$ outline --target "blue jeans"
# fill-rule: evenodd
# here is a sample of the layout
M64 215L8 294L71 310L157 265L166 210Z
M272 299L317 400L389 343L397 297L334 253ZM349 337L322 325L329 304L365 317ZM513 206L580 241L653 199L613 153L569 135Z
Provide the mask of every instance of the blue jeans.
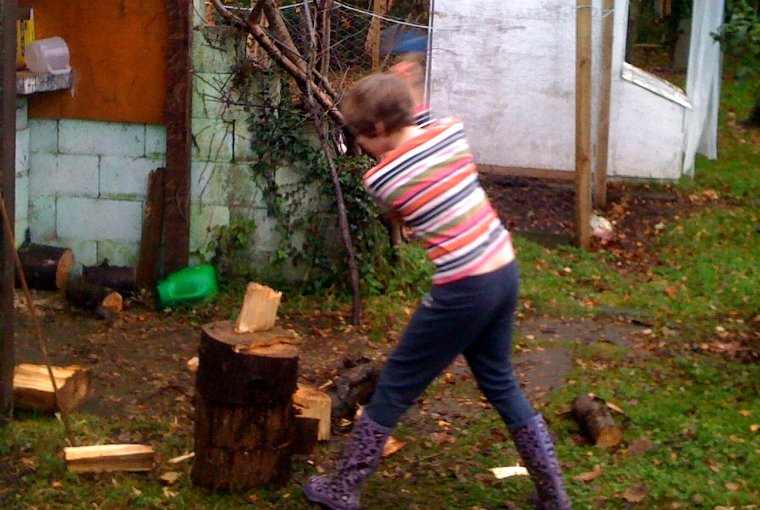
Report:
M469 277L446 284L434 286L418 307L406 329L398 346L391 354L385 365L373 397L365 410L373 421L385 427L395 427L400 418L436 377L460 354L464 355L481 391L498 412L508 427L518 426L537 414L526 399L514 375L511 363L512 332L519 287L519 277L516 261L494 272Z

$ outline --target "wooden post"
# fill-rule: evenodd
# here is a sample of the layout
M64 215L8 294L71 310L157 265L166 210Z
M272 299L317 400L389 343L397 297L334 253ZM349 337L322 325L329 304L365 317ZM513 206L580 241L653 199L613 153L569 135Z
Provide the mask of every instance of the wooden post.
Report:
M612 51L614 27L614 0L604 0L602 12L602 37L601 60L602 70L601 77L600 106L598 127L597 164L594 182L594 205L598 208L605 208L607 199L607 175L609 160L609 130L610 124Z
M16 126L16 20L17 4L16 0L2 0L0 4L0 180L0 189L7 208L11 225L14 221L15 199L15 148ZM3 234L0 250L0 421L10 418L13 406L13 380L15 359L14 348L13 306L14 292L14 257L13 248L15 241Z
M590 241L591 188L591 138L590 134L592 117L591 108L591 63L592 41L592 11L591 0L577 0L576 69L576 213L576 243L583 249L588 249Z
M380 17L386 14L390 8L391 0L373 0L373 15L371 22L366 46L371 58L373 72L379 71L380 65L380 47L381 21Z
M190 164L192 143L191 122L191 101L192 79L191 71L192 19L192 2L188 0L167 0L167 6L169 35L167 49L166 143L166 155L164 227L163 229L165 242L163 270L163 275L187 267L189 260L190 192Z

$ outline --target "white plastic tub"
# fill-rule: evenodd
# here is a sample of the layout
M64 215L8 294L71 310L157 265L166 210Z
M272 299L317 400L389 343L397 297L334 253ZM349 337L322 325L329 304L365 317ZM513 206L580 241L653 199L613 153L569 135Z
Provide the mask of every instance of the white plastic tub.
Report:
M32 71L36 73L65 74L71 71L69 49L65 41L60 37L52 37L35 41L26 46L24 54L27 67Z

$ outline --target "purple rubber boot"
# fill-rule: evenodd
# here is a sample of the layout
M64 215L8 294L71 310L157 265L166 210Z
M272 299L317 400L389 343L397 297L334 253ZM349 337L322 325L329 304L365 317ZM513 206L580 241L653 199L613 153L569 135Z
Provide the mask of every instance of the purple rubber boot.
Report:
M323 505L332 510L358 510L360 503L360 491L363 481L372 474L377 467L381 458L384 446L391 432L391 428L381 426L370 419L368 413L364 412L355 425L350 445L345 449L338 463L337 469L333 474L310 477L304 487L304 494L309 501Z
M537 510L571 510L572 504L565 490L561 474L561 469L555 453L554 445L542 414L538 414L524 424L510 429L511 434L518 451L536 487L535 499Z

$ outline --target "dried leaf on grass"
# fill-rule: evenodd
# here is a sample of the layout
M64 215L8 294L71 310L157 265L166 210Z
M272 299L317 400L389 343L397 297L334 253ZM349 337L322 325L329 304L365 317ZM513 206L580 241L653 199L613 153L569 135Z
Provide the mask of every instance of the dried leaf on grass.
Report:
M388 457L396 453L405 446L405 443L396 439L392 436L390 436L387 441L384 447L382 457Z
M595 465L592 471L582 473L573 477L574 480L582 482L589 482L601 476L603 472L600 465Z
M641 484L634 487L629 487L623 491L622 498L628 502L634 504L639 503L647 497L649 493L649 488L645 485Z

